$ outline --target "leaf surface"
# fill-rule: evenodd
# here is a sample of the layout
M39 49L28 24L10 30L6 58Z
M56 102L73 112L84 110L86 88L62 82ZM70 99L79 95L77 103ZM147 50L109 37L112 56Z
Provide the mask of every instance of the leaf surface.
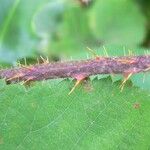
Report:
M127 83L122 93L119 88L120 82L113 83L109 77L104 79L99 80L96 78L90 82L78 87L69 97L68 93L74 84L68 80L61 81L52 80L37 83L29 89L25 89L22 85L14 85L6 86L1 80L0 85L0 149L33 149L67 149L107 149L148 149L150 146L149 142L150 136L150 121L149 117L150 111L150 94L133 86L130 82Z

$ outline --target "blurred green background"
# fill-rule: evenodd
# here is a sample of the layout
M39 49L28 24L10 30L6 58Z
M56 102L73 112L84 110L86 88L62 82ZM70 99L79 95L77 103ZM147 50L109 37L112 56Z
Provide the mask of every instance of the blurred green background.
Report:
M28 63L33 63L37 62L37 57L42 56L49 57L50 60L69 60L72 58L79 58L87 53L86 47L96 50L101 51L104 45L108 49L120 49L118 50L128 49L142 51L150 46L150 25L149 21L150 11L150 0L0 0L0 64L3 66L15 65L18 60L23 62L25 57ZM117 55L117 51L115 51L113 55Z

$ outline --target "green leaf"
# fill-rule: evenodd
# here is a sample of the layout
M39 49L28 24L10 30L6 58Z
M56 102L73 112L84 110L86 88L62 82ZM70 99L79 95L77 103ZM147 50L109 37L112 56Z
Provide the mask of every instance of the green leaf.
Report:
M35 52L36 52L38 48L37 44L39 40L35 33L32 25L33 23L34 14L39 10L39 7L47 2L49 0L31 0L33 1L28 0L24 1L20 0L13 0L15 1L9 0L1 0L0 13L1 13L0 18L0 26L1 30L0 31L0 57L1 61L7 62L11 63L15 61L19 58L22 58L28 56L33 56Z
M56 1L52 1L41 6L38 11L34 14L33 23L34 28L37 35L42 38L46 38L50 39L55 37L58 31L57 31L62 21L63 12L65 8L65 5L63 1L58 0Z
M94 33L97 38L99 38L106 43L112 44L129 45L135 46L140 44L143 38L145 33L144 22L144 18L142 14L135 3L135 2L128 0L97 0L91 12L91 19L90 23Z
M57 50L60 55L60 53L64 53L71 54L72 55L82 51L88 46L100 46L101 41L98 39L96 39L91 28L90 27L90 23L89 12L92 10L88 9L84 9L75 5L71 5L72 2L70 2L67 6L64 12L63 17L63 21L60 26L58 32L58 38L57 40L52 42L50 46L50 48L55 50L55 53Z
M131 85L133 84L127 83L122 93L119 88L120 82L112 83L110 78L98 80L97 78L92 81L90 85L86 84L84 86L80 86L68 97L68 93L74 84L68 80L60 81L51 80L37 83L29 89L25 89L22 85L13 85L7 86L2 82L0 82L0 149L37 149L67 149L123 149L148 149L150 146L149 142L150 136L150 120L149 116L150 112L150 94Z

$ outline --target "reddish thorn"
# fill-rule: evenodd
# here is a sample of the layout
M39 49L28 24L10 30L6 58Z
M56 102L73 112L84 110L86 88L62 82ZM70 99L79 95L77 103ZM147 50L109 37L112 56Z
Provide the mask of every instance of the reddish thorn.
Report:
M127 81L132 75L134 73L124 73L123 76L124 76L124 80L122 82L120 86L121 90L122 93L124 86Z
M77 75L73 75L76 80L77 78L77 80L74 86L68 94L69 95L73 92L78 85L84 80L87 76L86 76L82 74L75 74Z

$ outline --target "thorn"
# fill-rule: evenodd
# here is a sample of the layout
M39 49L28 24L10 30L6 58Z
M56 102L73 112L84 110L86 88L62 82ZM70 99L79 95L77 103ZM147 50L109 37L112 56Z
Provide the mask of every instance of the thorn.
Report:
M25 57L24 60L24 65L27 66L27 61Z
M150 70L150 66L147 66L149 67L145 69L144 72L146 72Z
M13 77L6 79L6 81L10 81L21 77L25 74L20 73L18 74L13 76Z
M18 67L20 67L25 68L29 70L33 70L34 69L30 66L27 66L26 59L27 58L23 58L25 59L25 64L24 65L19 62L17 62Z
M105 46L103 46L104 52L106 57L109 57L107 50Z
M42 60L44 64L48 64L49 62L48 56L46 59L41 56L40 57Z
M97 52L93 52L95 51L91 49L92 48L87 47L87 50L91 52L96 59L99 59L101 57L95 53Z
M130 77L131 77L133 73L126 73L128 74L124 74L124 79L120 86L121 92L122 92L125 85L125 84Z
M74 75L74 78L77 79L77 80L74 86L68 94L69 95L73 92L78 85L85 79L87 78L87 76L80 74L82 75Z
M123 48L124 56L126 56L126 47L124 46Z
M132 60L131 58L131 60L123 59L118 59L117 61L123 64L132 64L136 62L136 60Z
M68 94L69 95L73 92L78 85L84 80L82 79L78 80L77 80L74 86Z
M49 63L49 59L47 55L46 59L47 63Z
M21 65L22 68L28 69L28 70L32 71L36 68L33 68L33 66L29 66Z
M25 65L24 65L19 62L17 62L18 66L32 71L34 68L31 66L27 66L27 64L25 60Z
M20 84L23 85L28 85L31 81L32 79L33 81L34 77L30 77L22 83Z
M21 67L21 64L19 60L16 65L19 67Z
M129 57L130 56L134 56L133 52L130 50L128 50Z

